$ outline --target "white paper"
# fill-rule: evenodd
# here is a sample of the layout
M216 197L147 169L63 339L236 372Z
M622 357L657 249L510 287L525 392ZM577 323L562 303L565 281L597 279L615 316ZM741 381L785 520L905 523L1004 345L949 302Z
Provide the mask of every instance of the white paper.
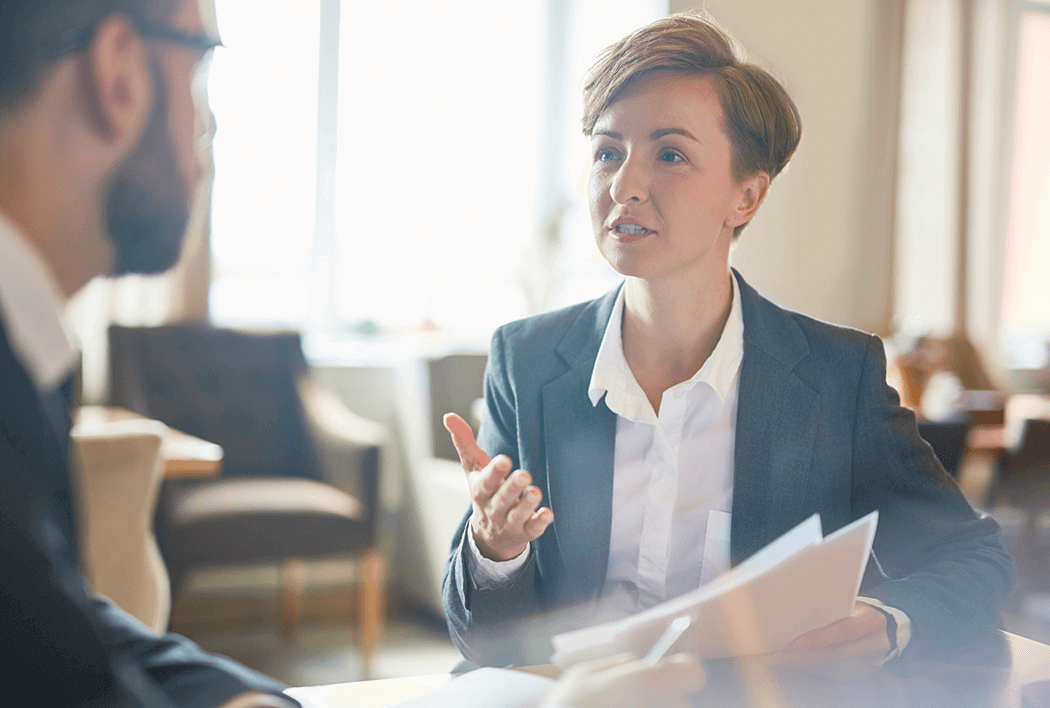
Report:
M467 705L476 708L533 708L541 703L551 691L555 682L545 677L514 670L490 668L480 668L457 677L444 686L424 695L396 704L396 708L462 708Z
M695 591L619 621L555 636L553 662L564 667L583 661L625 652L643 656L676 617L689 614L693 623L676 644L678 649L695 653L702 659L761 654L781 648L803 633L826 625L850 615L873 542L878 515L876 511L822 539L819 515L814 515L761 550L744 562Z

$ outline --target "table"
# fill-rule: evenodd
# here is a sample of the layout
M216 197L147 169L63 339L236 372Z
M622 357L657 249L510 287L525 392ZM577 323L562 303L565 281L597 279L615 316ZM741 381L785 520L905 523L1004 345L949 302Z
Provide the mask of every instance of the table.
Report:
M970 644L939 656L904 657L869 679L852 682L832 682L789 670L773 671L754 661L722 660L707 662L708 684L696 697L695 706L786 708L967 708L1022 708L1022 687L1029 682L1050 680L1050 646L999 630L991 630ZM424 676L368 681L293 689L291 695L328 708L384 708L430 692L446 684L452 677L448 673Z
M218 475L221 471L224 454L222 448L218 445L201 439L168 426L161 445L161 453L164 463L164 475L166 479L209 477ZM129 410L117 407L88 405L78 408L75 418L75 425L90 425L127 420L145 419L144 417Z

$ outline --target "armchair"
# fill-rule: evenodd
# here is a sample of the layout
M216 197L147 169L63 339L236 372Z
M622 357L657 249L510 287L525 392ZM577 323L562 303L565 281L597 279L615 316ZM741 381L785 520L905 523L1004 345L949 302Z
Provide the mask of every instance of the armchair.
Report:
M252 333L191 323L149 328L110 328L110 402L223 446L225 453L223 476L212 480L165 483L158 523L174 596L178 597L190 570L201 567L275 561L284 565L283 632L289 639L297 636L305 579L301 560L351 554L357 558L359 639L364 676L382 634L385 610L385 561L378 548L380 449L387 435L382 425L355 416L333 395L311 382L297 332Z

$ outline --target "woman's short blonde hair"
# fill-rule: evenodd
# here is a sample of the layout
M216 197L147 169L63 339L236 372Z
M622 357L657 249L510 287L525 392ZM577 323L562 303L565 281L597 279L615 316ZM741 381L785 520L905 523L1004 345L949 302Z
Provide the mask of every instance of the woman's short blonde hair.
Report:
M743 52L738 43L707 14L696 12L673 14L658 20L634 32L606 49L593 64L585 79L583 133L590 136L599 117L618 98L631 82L657 71L710 76L715 82L724 114L723 129L733 148L733 175L739 181L758 172L766 172L772 180L786 166L800 140L801 126L798 110L783 86L764 69L742 61Z

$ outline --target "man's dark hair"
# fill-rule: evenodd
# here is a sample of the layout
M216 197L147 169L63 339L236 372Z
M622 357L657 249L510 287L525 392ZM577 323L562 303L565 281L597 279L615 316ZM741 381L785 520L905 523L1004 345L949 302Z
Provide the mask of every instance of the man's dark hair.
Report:
M54 61L71 52L80 50L90 42L94 28L106 18L120 13L139 23L161 23L169 20L178 4L178 0L0 0L0 110L9 108L32 92Z

